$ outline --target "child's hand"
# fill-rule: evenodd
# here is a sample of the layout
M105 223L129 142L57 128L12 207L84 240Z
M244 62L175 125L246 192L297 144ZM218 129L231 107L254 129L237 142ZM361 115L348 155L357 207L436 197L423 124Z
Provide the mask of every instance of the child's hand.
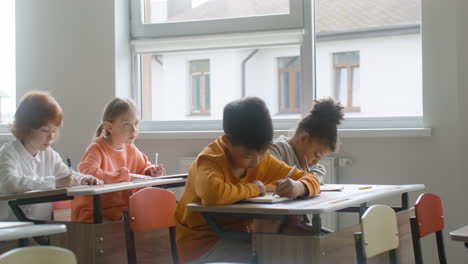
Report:
M81 180L81 185L103 185L104 183L105 182L93 176L89 175L88 175Z
M162 164L155 166L153 166L148 170L146 174L152 177L162 176L166 175L165 170Z
M261 181L255 180L256 181L252 181L251 184L255 184L258 188L260 193L259 196L264 196L266 192L266 190L265 186Z
M276 186L272 185L266 185L265 188L266 188L266 192L275 192L276 190Z
M72 176L71 174L69 175L64 177L56 178L55 182L56 184L56 188L66 188L70 187L74 185L76 185L76 180Z
M293 199L306 194L307 189L305 185L302 182L290 179L283 179L277 182L276 191L275 193L280 196L285 197L293 198Z
M128 182L130 181L130 177L128 168L123 167L123 168L120 169L119 174L119 182Z

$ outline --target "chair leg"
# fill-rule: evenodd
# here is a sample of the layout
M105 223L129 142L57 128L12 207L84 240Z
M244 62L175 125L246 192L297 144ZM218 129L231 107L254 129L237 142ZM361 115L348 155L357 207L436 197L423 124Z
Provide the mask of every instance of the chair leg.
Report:
M415 263L416 264L423 264L423 261L422 252L417 222L415 217L411 217L410 220L411 229L413 246L414 251Z
M134 241L134 235L132 231L130 229L130 225L128 217L128 211L124 211L123 214L124 221L125 235L126 240L127 254L128 264L136 264L136 253Z
M392 264L397 264L398 262L397 254L396 253L396 249L392 249L394 250L390 250L389 253L389 263Z
M442 264L446 264L447 262L446 257L444 244L443 239L443 235L442 231L439 231L437 232L436 233L437 246L438 250L439 262Z
M174 264L178 264L178 254L176 245L175 234L175 227L169 227L170 236L171 250L173 262Z
M357 261L358 264L366 264L367 262L366 257L365 259L364 252L362 243L362 235L360 232L354 234L355 244L355 249L356 253Z

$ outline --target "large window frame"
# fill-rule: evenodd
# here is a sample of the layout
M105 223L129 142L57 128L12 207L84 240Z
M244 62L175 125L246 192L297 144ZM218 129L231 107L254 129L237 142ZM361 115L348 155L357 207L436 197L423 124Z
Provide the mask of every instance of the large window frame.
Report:
M253 17L234 18L152 24L143 23L141 0L131 0L131 40L133 60L134 80L133 93L137 102L141 104L141 82L138 78L141 68L139 55L146 54L161 54L165 52L186 52L213 49L225 49L249 47L259 47L289 45L300 45L300 67L302 73L307 72L312 74L300 74L301 82L301 98L300 117L295 119L287 118L273 120L275 130L289 130L296 126L298 121L309 112L316 93L315 66L315 47L314 6L314 0L290 0L290 15L272 15ZM341 124L340 129L403 129L424 128L424 123L423 116L383 117L350 117ZM140 127L142 131L177 132L222 131L222 120L186 120L184 121L142 121Z

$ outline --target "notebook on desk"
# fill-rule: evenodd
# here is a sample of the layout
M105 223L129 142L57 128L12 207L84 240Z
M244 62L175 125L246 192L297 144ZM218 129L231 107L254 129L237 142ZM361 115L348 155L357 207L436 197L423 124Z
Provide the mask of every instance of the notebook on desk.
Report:
M267 192L264 196L260 196L251 198L249 198L242 201L256 203L276 203L289 200L292 200L292 198L286 197L280 197L276 195L272 192Z

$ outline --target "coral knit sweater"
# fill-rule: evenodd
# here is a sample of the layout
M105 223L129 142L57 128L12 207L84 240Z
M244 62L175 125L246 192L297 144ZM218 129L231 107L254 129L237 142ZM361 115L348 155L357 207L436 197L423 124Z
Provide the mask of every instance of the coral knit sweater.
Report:
M226 155L225 145L219 137L204 149L193 163L188 176L184 192L178 204L175 214L177 244L180 260L185 263L199 258L218 242L220 238L213 232L201 214L197 212L189 211L187 207L188 203L199 203L205 205L221 205L232 204L244 199L259 196L258 186L250 183L255 180L261 181L266 185L270 184L275 185L277 181L285 177L291 168L283 162L275 159L268 152L264 159L256 168L248 169L246 175L242 178L236 177L231 171ZM296 169L290 178L300 181L306 185L310 196L320 193L320 184L314 175ZM239 219L216 219L224 231L247 231L247 226L251 224L253 220Z
M143 174L151 167L151 164L146 156L133 144L126 144L119 150L114 149L104 142L104 138L97 138L88 148L79 164L79 171L82 173L92 175L104 181L105 184L116 183L130 181L129 173L121 172L123 168L127 168L130 173ZM128 210L128 203L129 197L133 192L133 190L124 190L100 195L103 220L115 221L120 219L124 210ZM77 222L93 222L93 201L92 196L76 196L72 202L72 221Z

